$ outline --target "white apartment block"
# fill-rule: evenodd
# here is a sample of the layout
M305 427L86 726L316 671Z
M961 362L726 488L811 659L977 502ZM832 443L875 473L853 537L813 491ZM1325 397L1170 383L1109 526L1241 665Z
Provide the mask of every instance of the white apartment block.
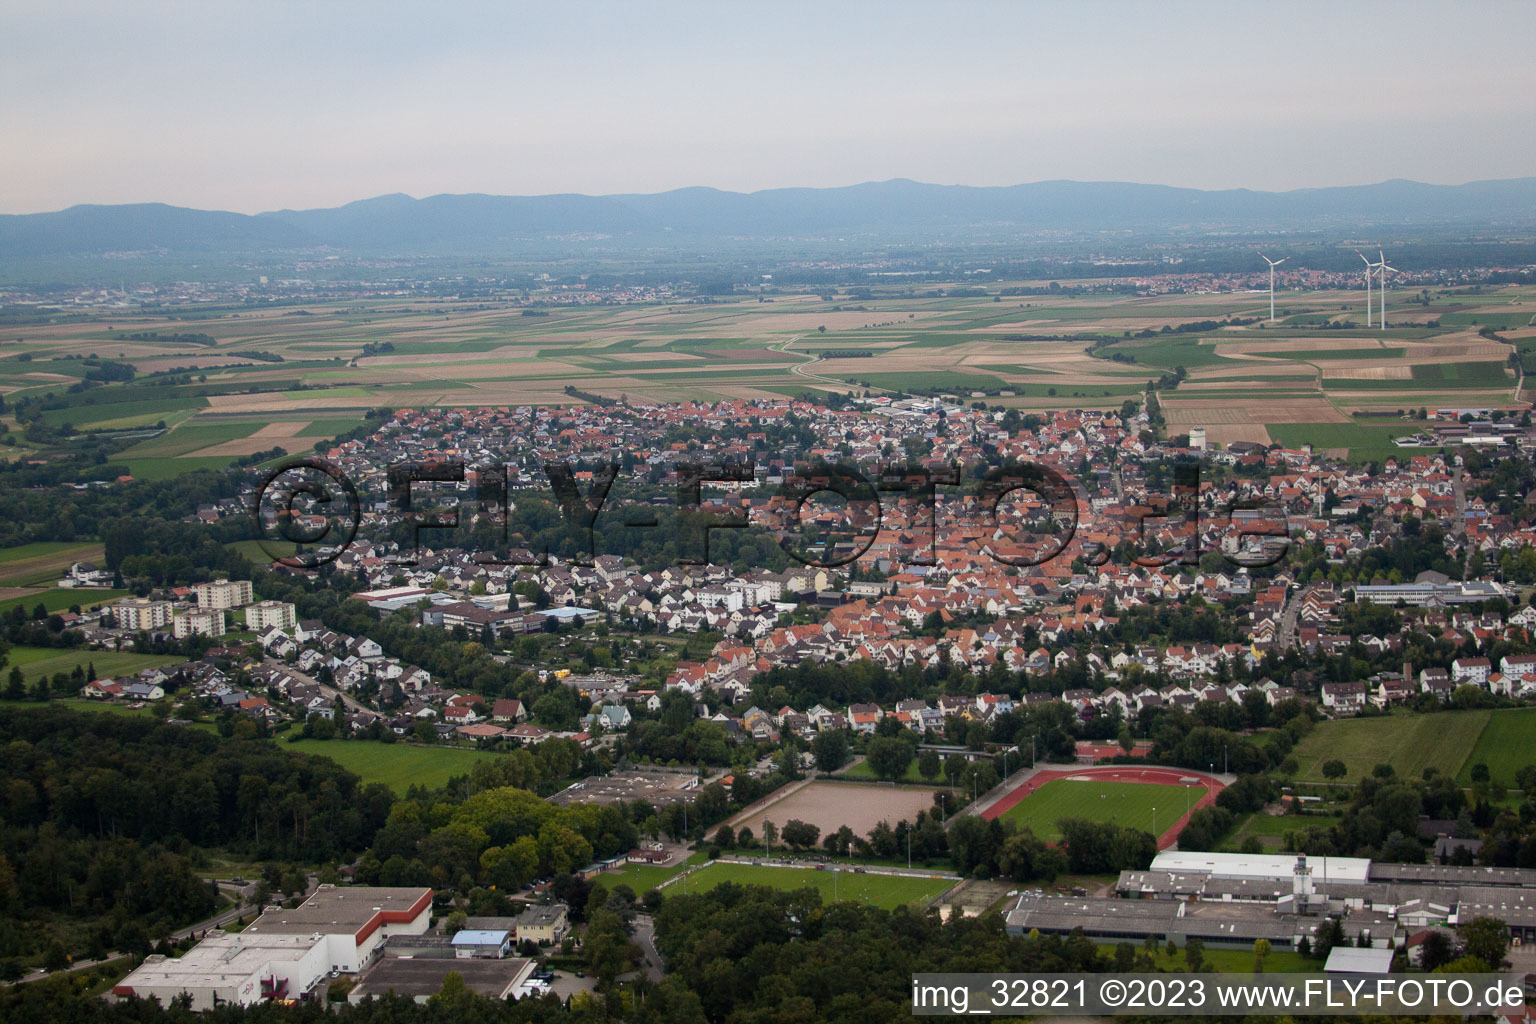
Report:
M143 598L127 598L112 606L113 615L119 628L134 631L147 631L157 629L169 624L172 618L172 605L167 601L153 601Z
M218 580L213 582L196 584L193 589L200 609L209 610L222 610L240 607L251 603L253 599L252 584L245 580Z
M222 636L225 632L225 616L222 610L201 610L187 611L173 620L173 634L177 639L193 635Z
M245 617L247 629L258 633L270 627L292 632L297 623L295 606L290 603L268 600L246 606Z

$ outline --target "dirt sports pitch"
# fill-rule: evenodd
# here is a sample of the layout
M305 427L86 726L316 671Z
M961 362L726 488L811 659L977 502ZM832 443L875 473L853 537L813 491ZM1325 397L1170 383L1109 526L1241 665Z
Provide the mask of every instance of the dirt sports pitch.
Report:
M1112 820L1149 831L1151 817L1142 812L1161 801L1166 815L1159 815L1158 849L1171 847L1192 811L1211 804L1224 786L1220 781L1203 773L1169 767L1116 765L1038 771L981 813L986 820L1005 818L1029 825L1040 837L1053 841L1058 838L1053 825L1058 818L1076 816L1092 820ZM1076 791L1065 787L1083 785L1082 793L1106 799L1080 799ZM1186 790L1198 788L1198 797L1188 804Z
M779 799L750 810L733 823L738 828L744 825L760 836L763 821L772 821L780 830L789 820L798 820L818 827L823 835L847 825L859 836L867 835L881 820L893 825L902 820L910 820L933 805L935 789L930 787L902 787L883 784L864 784L833 782L812 782Z

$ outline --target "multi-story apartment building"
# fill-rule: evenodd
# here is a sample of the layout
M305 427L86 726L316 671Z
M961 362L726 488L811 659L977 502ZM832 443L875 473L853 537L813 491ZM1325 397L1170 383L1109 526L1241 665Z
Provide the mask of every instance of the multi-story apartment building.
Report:
M251 582L244 580L217 580L213 582L196 584L193 589L200 609L209 610L224 610L244 606L252 602L253 594Z
M172 621L172 605L168 602L151 600L143 598L129 598L118 602L112 608L114 617L119 628L134 631L147 631L163 627Z

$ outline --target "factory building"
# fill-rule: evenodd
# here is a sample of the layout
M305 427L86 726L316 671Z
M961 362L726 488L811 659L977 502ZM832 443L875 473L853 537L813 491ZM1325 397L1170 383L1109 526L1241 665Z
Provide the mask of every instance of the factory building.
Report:
M1170 851L1159 854L1146 871L1123 871L1116 884L1117 899L1023 895L1005 917L1010 933L1067 934L1080 927L1088 937L1107 942L1138 941L1151 934L1182 944L1194 937L1213 947L1241 948L1262 937L1277 949L1297 949L1304 938L1314 945L1319 928L1331 918L1339 919L1350 942L1386 950L1404 943L1410 936L1434 927L1452 928L1483 916L1505 921L1515 942L1536 941L1536 869L1377 864L1363 858L1232 854Z
M246 1006L267 1000L301 1000L321 997L331 975L358 972L376 958L389 935L425 933L431 920L432 889L412 887L338 887L325 885L296 909L270 907L238 935L215 930L180 958L153 955L112 989L117 997L156 997L163 1005L182 994L190 998L193 1010L202 1011L230 1003Z

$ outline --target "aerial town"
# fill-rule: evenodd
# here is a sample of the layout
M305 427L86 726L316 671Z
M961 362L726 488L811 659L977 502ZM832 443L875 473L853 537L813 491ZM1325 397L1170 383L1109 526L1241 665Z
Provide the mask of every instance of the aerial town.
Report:
M1536 175L1535 5L1233 4L681 4L60 4L19 0L0 14L0 742L0 1024L883 1024L912 1017L1166 1021L1536 1023Z

